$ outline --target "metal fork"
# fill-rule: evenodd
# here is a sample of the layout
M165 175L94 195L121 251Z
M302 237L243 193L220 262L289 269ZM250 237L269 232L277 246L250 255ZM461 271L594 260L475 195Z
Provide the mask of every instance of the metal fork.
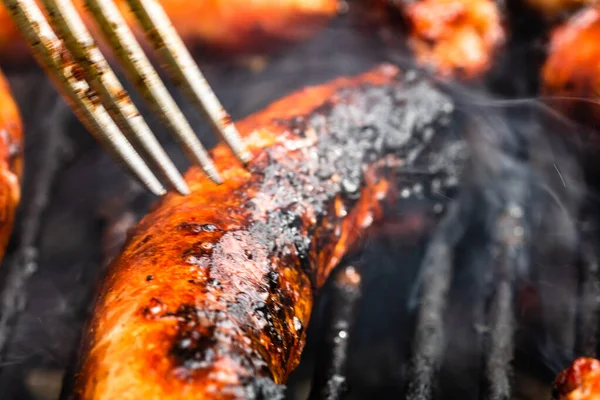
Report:
M32 49L37 62L42 66L85 127L154 194L161 195L167 191L146 162L149 161L182 196L190 193L187 184L152 132L99 49L71 0L42 0L50 18L47 20L35 0L3 0L20 31ZM177 140L191 161L200 165L208 176L216 183L221 183L222 179L213 162L143 51L113 0L86 0L85 4L113 49L125 72L150 108L162 121ZM146 34L172 81L203 113L242 163L246 164L251 158L230 118L209 86L163 9L158 0L126 0Z

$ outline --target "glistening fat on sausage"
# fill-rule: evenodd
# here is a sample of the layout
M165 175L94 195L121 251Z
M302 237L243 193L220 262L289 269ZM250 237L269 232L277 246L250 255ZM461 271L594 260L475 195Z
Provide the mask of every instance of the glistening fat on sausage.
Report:
M439 141L451 138L448 125L453 108L452 101L426 81L415 78L408 79L393 66L384 65L355 78L341 78L321 86L304 89L237 123L255 158L246 170L238 164L224 145L211 152L226 181L216 186L194 167L185 175L193 194L183 197L169 193L137 226L122 253L110 267L95 306L92 320L85 330L73 391L65 397L73 400L230 399L274 398L299 361L315 293L339 261L384 216L384 203L402 187L398 175L418 168L422 173L441 174L449 162ZM416 182L404 176L403 182L411 187ZM461 153L452 148L453 157Z

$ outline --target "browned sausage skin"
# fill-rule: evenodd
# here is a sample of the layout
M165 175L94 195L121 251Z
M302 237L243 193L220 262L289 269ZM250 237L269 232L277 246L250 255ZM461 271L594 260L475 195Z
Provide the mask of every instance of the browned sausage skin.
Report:
M7 81L0 70L0 261L3 257L13 229L14 219L21 195L21 180L23 165L23 139L21 118Z
M273 397L274 384L284 383L299 361L312 306L314 290L321 286L336 263L382 217L382 202L398 189L394 172L413 165L433 139L436 126L444 125L453 106L449 99L422 80L406 81L395 67L385 65L356 78L342 78L325 85L302 90L237 123L255 157L247 171L234 162L230 151L220 145L212 153L227 183L216 187L194 168L185 175L193 193L185 198L169 193L138 225L124 250L110 268L98 298L93 317L84 334L82 351L71 399L85 400L132 399L232 399ZM436 164L428 159L426 165Z
M339 0L164 0L160 2L187 46L201 45L205 48L222 53L234 54L264 52L285 44L300 42L311 37L327 24L338 12ZM29 48L25 45L8 12L4 6L0 6L0 63L16 63L24 61L31 61ZM142 43L147 44L145 36L124 0L114 1L121 10L125 20ZM72 0L97 41L101 39L97 27L87 10L83 0Z
M438 75L445 77L458 77L470 79L480 76L489 70L493 64L494 58L499 48L505 44L506 36L502 21L501 13L496 3L492 0L421 0L403 5L403 13L410 27L408 42L419 64L433 68Z
M418 65L429 69L441 78L477 79L490 70L498 53L504 45L507 39L502 12L496 1L492 0L364 0L360 7L356 7L356 18L374 29L378 29L384 37L393 47L401 46L397 39L397 31L403 29L406 34L406 41Z
M582 123L596 126L600 115L600 109L598 105L598 90L600 83L600 43L598 39L600 32L600 6L591 6L574 15L567 21L553 30L548 48L548 57L541 71L542 85L542 92L548 99L550 105L570 118Z
M578 358L566 369L558 375L553 385L553 400L596 400L600 399L600 361L592 358Z

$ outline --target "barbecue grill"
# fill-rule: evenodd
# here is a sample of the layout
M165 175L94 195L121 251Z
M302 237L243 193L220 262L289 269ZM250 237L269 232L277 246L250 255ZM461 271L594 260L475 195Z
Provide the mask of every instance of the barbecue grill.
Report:
M598 346L600 287L597 253L597 219L593 157L586 157L595 144L584 129L553 114L537 100L498 100L529 98L536 86L537 72L532 66L542 51L528 40L539 26L528 22L520 28L487 81L477 86L443 82L438 83L454 98L458 117L464 119L464 141L468 144L470 173L456 176L456 190L422 196L416 187L397 202L401 221L387 236L369 238L361 251L349 256L319 295L302 362L288 386L286 399L440 398L507 399L550 399L550 381L578 355L595 356ZM27 131L25 189L18 222L9 252L0 274L0 398L8 400L57 399L97 285L108 262L119 249L129 229L149 208L154 199L127 178L86 134L38 69L6 71L23 112ZM268 59L249 59L238 63L201 57L201 66L222 102L235 118L243 117L297 88L339 76L359 73L382 61L393 61L410 70L410 58L374 33L362 31L343 19L308 43L288 49ZM203 143L214 145L215 140L191 110L182 110L199 129ZM187 163L171 148L170 156L183 168ZM148 120L152 129L161 133L157 121Z

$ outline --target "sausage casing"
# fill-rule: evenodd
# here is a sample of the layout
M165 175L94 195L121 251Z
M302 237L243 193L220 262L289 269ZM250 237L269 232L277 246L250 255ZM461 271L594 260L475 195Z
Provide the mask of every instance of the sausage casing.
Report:
M551 106L570 118L582 123L595 126L600 116L600 108L597 103L598 97L598 88L600 84L600 44L597 39L600 34L600 6L591 6L574 15L570 19L553 29L548 48L548 56L541 73L542 83L542 92Z
M402 12L409 27L408 45L412 49L419 64L432 68L438 74L445 77L458 77L470 79L477 77L488 71L492 65L499 48L504 45L506 35L498 5L493 0L421 0L412 2L399 2L402 6Z
M21 193L20 183L23 166L23 146L22 121L17 107L6 79L0 70L0 260L3 257L13 229L14 220Z
M124 250L109 269L98 298L92 320L85 330L77 372L69 399L87 400L130 399L227 399L276 398L274 394L299 362L315 291L341 259L383 215L383 203L398 187L394 182L397 171L413 166L430 144L452 112L452 101L425 81L405 79L395 67L386 65L354 78L341 78L321 86L304 89L237 123L255 157L246 170L237 164L228 148L219 145L212 154L226 181L216 186L194 167L185 175L192 192L187 198L169 193L136 227Z
M403 47L403 39L398 39L397 30L405 30L406 43L412 52L417 64L430 70L440 77L445 78L476 79L487 73L492 67L495 59L507 39L502 12L497 1L491 0L400 0L367 0L355 9L355 18L368 28L379 30L383 39L393 47Z
M579 358L572 363L570 367L561 372L557 377L553 385L553 400L596 400L600 399L600 361L590 358Z
M317 32L338 13L339 0L255 0L251 1L241 0L168 0L161 3L181 37L188 46L199 45L224 53L248 53L266 51L273 48L275 44L281 44L305 40ZM0 61L16 63L28 58L29 48L24 44L5 7L0 7ZM144 34L124 0L115 1L126 21L143 44L147 44ZM74 4L95 38L102 39L96 25L84 5L84 0L73 0Z

